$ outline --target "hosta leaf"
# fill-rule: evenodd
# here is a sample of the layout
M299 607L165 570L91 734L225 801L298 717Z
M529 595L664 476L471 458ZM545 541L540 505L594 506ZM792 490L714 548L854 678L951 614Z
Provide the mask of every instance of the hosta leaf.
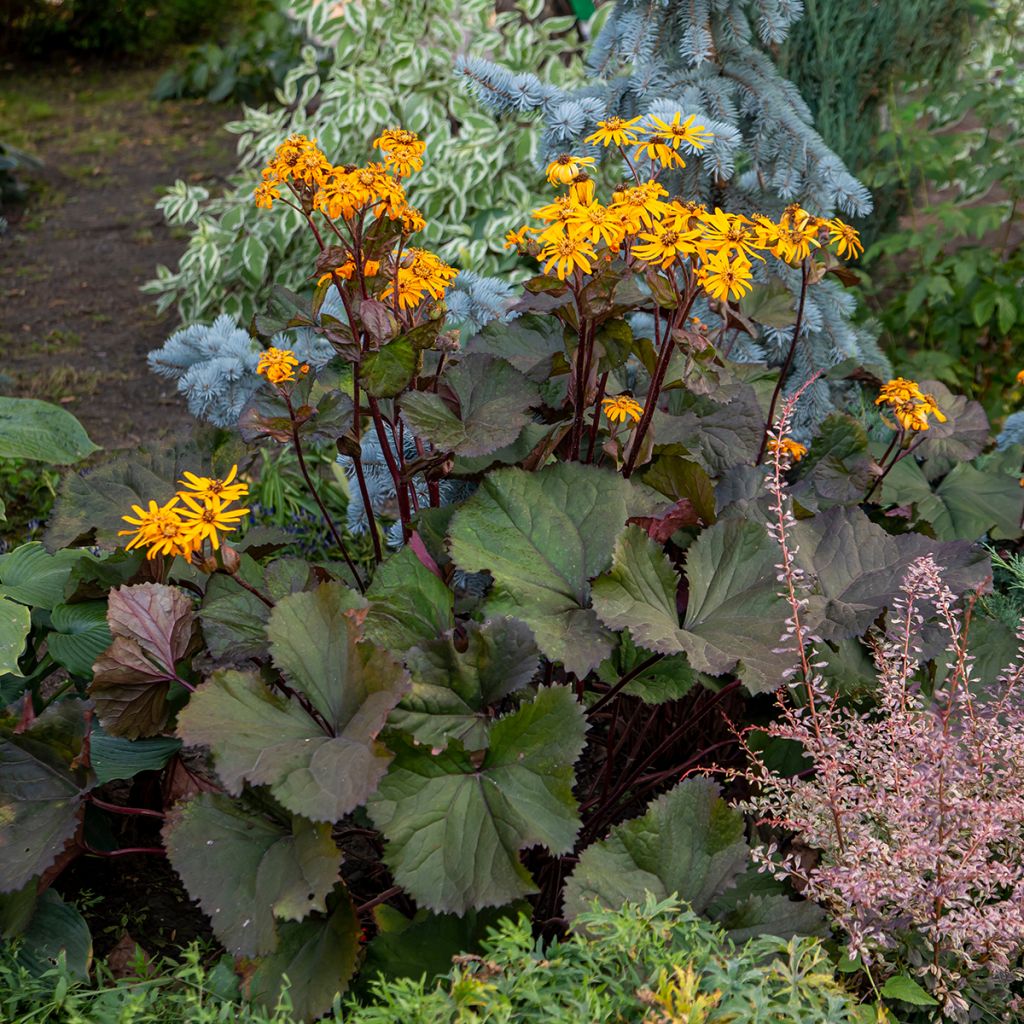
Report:
M915 533L893 536L874 523L858 508L835 507L812 518L799 520L792 530L793 543L798 549L797 560L808 573L815 591L810 596L806 623L816 635L833 642L863 634L882 610L898 596L907 571L915 559L931 554L942 568L945 582L958 593L976 587L991 575L991 567L983 549L966 542L940 543Z
M299 593L281 600L275 607L268 626L272 657L298 696L284 696L254 674L229 671L216 673L197 690L179 716L179 734L189 743L210 747L221 779L228 792L237 795L244 781L269 787L274 796L291 811L317 821L335 821L359 806L374 791L390 760L389 752L376 738L387 717L408 686L408 675L388 654L368 642L362 642L355 620L348 614L352 594L339 584L325 584L315 591Z
M0 599L0 675L9 673L18 676L22 675L18 667L18 661L25 648L25 643L31 628L31 612L28 607L5 599Z
M172 682L177 678L175 666L189 651L193 641L193 615L191 600L177 587L147 583L111 590L108 601L107 621L115 640L96 660L90 692L96 703L97 716L107 733L133 739L159 733L167 722L166 698Z
M90 764L96 775L98 785L117 779L128 779L143 771L159 770L165 766L172 756L181 749L181 741L172 737L157 737L134 740L109 735L100 728L94 726L90 739Z
M469 571L490 571L496 583L487 605L489 612L517 617L529 624L543 653L581 677L610 653L610 641L590 606L590 580L609 566L615 538L625 523L631 485L614 473L574 463L560 463L532 473L513 468L498 470L486 477L480 488L456 513L450 530L453 561Z
M593 582L593 605L601 621L614 630L628 629L637 643L657 653L669 654L685 651L679 636L679 618L676 606L677 575L664 552L639 526L631 525L621 534L616 542L611 570Z
M370 603L364 624L364 632L369 639L395 652L404 651L417 644L436 639L454 626L453 594L440 578L423 564L408 545L381 563L366 594Z
M583 749L585 726L583 715L569 687L543 688L534 700L492 724L487 753L475 758L454 740L440 753L395 738L395 760L367 809L388 840L385 858L396 880L423 906L438 912L465 913L468 909L502 905L537 889L519 857L520 849L540 844L557 854L571 850L580 822L573 791L574 763Z
M91 678L93 665L105 649L114 641L107 623L107 603L103 601L87 601L70 605L58 604L51 611L52 631L47 634L47 649L55 661L73 675L83 678Z
M437 393L421 391L408 393L402 400L403 414L416 434L426 438L439 449L470 457L486 455L514 442L531 418L528 409L539 401L538 389L506 360L483 354L469 354L446 371L443 379L459 402L456 414Z
M249 979L247 989L249 998L265 1008L272 1009L278 1001L286 977L288 982L288 996L294 1017L299 1020L309 1020L319 1017L330 1009L336 994L345 991L356 968L362 931L351 900L342 888L330 898L328 914L315 914L301 922L286 922L279 926L279 941L275 951L262 959Z
M237 955L256 956L272 952L278 944L277 919L300 921L313 912L326 912L326 900L339 878L341 856L331 837L330 826L295 817L290 822L273 819L240 802L218 794L205 793L176 806L169 814L162 834L170 861L192 896L210 918L215 933L226 948Z
M703 531L687 552L686 575L689 582L689 602L679 639L694 669L716 675L736 670L751 693L773 691L783 680L783 672L792 665L796 655L772 653L780 644L788 608L779 597L775 566L781 557L777 547L761 525L738 518L728 518Z
M419 743L443 748L450 739L457 739L469 750L486 747L489 725L488 708L509 694L526 686L537 671L539 656L531 631L525 624L513 619L496 618L485 623L466 622L458 635L452 633L408 652L404 661L412 676L412 688L389 718L390 723L414 736Z
M100 449L90 439L81 424L71 413L57 405L33 399L0 396L0 459L30 459L58 465L68 465L79 461Z
M571 920L588 909L594 900L614 910L627 901L642 901L647 891L660 900L674 893L691 905L696 913L702 913L717 894L728 888L749 863L743 816L727 805L716 782L704 777L691 777L651 803L645 815L612 828L609 837L586 848L565 887L565 915Z
M84 553L77 550L66 550L50 555L40 542L30 542L0 556L0 598L7 598L24 604L49 610L63 600L64 590L74 564Z
M52 889L48 889L38 897L31 919L20 937L16 963L37 978L45 977L63 955L69 973L83 983L88 980L93 953L91 933L87 923L77 908L66 902Z
M26 733L0 732L0 893L19 889L32 878L40 874L56 860L77 829L84 790L82 773L72 771L68 766L80 747L82 710L79 702L69 702L66 708L55 707L39 718Z

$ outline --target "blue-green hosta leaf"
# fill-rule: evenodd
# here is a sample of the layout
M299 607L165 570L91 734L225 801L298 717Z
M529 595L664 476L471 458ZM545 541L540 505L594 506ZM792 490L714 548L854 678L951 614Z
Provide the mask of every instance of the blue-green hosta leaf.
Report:
M220 671L198 688L179 716L178 733L186 742L210 747L219 776L228 792L237 796L244 782L269 786L273 795L289 810L315 821L335 821L362 804L376 787L392 755L376 738L388 715L408 687L408 674L388 653L361 638L355 619L348 613L359 598L340 584L325 584L314 591L297 593L281 600L273 610L268 627L272 658L298 696L286 696L253 673Z
M314 912L326 912L326 900L339 878L341 855L331 837L331 827L294 816L290 822L277 820L226 796L205 793L176 806L169 814L162 833L170 862L207 915L219 940L235 955L258 956L273 952L278 942L278 920L301 921Z
M109 735L98 726L94 726L90 739L90 764L96 775L98 785L117 779L128 779L143 771L152 771L162 769L176 752L181 749L181 741L172 737L157 737L133 740Z
M779 598L775 564L781 559L778 548L762 526L743 519L727 517L701 533L687 553L686 574L689 584L689 602L679 639L694 669L716 675L736 671L751 693L772 691L782 683L785 671L795 663L795 654L775 653L780 647L788 606Z
M809 597L807 625L816 635L833 642L863 634L882 610L897 597L909 566L921 556L932 555L943 570L943 579L957 594L979 586L992 574L989 560L983 549L965 541L946 543L933 541L919 534L891 535L868 518L858 507L846 508L836 506L812 518L800 520L791 530L798 563L806 570L814 591Z
M107 623L107 601L86 601L74 604L57 604L51 611L52 632L47 634L47 648L54 661L68 670L72 675L87 679L91 677L93 665L105 649L114 641Z
M570 920L589 909L594 900L614 910L627 901L642 901L647 891L660 901L675 893L699 914L745 870L749 862L743 817L725 802L716 783L705 777L691 777L651 803L645 815L614 827L608 838L593 844L584 850L565 887L565 914Z
M471 621L464 623L460 636L453 633L408 651L404 661L412 676L412 688L389 718L390 724L413 735L418 743L443 748L450 739L457 739L468 751L486 747L489 724L488 709L511 693L526 686L537 672L539 656L530 628L517 620L497 617L482 624Z
M25 648L25 643L31 628L31 613L28 607L6 599L0 599L0 675L8 674L22 676L17 663Z
M48 889L38 897L32 916L20 938L16 963L35 977L42 977L52 970L62 953L70 974L82 982L88 981L93 952L91 934L87 923L77 908L67 903L52 889Z
M41 543L32 541L0 556L0 598L7 598L23 604L50 610L63 600L64 590L74 564L85 553L78 550L64 550L52 555L47 552Z
M394 652L402 652L417 644L431 641L441 636L454 626L454 596L445 583L420 560L410 546L406 546L379 565L366 595L370 604L364 624L365 636Z
M488 612L520 618L530 626L543 653L581 677L610 654L610 640L590 605L590 580L610 564L613 545L627 518L631 491L629 482L608 471L573 463L560 463L533 473L514 468L498 470L486 477L478 491L457 511L450 530L453 561L468 571L490 571L496 583L487 604Z
M536 890L531 877L519 858L520 849L541 844L556 854L570 851L581 823L573 794L574 764L583 748L585 727L582 711L568 687L543 688L534 700L492 724L487 752L474 754L453 740L442 753L395 738L395 760L368 807L375 825L383 831L388 841L384 857L396 879L422 906L441 913L465 913L468 909L502 905Z
M68 465L79 461L100 449L90 439L81 424L71 413L57 405L33 399L0 396L0 459L15 458L27 459L60 465Z
M446 371L443 378L459 403L457 414L436 392L412 391L402 401L403 415L417 435L425 437L440 450L470 457L486 455L514 442L531 418L528 409L541 400L536 387L506 360L491 355L470 353Z
M246 988L249 999L267 1009L272 1009L278 1001L286 978L292 1012L297 1020L313 1020L330 1010L336 994L345 992L355 971L359 956L362 929L348 892L339 886L329 900L327 914L314 914L300 922L288 921L278 926L279 938L275 951L262 959L249 979Z

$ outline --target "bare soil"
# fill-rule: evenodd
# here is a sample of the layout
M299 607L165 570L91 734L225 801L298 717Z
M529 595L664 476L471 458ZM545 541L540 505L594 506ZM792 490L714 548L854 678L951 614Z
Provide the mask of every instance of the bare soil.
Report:
M187 242L187 232L170 230L153 207L162 190L181 178L219 189L234 166L232 138L222 128L237 112L229 105L190 101L155 102L148 97L163 68L114 68L60 60L43 67L0 68L0 137L43 161L42 171L27 177L33 187L27 203L2 210L11 225L0 241L0 392L61 403L79 418L95 441L106 448L134 447L143 442L165 440L186 431L192 421L172 384L148 371L145 356L180 325L173 309L158 317L151 298L138 292L160 263L174 267Z

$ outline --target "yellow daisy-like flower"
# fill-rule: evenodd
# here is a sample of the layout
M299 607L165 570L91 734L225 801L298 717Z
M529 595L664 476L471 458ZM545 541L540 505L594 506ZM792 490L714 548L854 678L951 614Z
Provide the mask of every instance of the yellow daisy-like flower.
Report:
M809 256L812 248L821 247L817 235L822 222L797 205L788 206L779 221L777 239L771 250L773 254L789 263L800 263Z
M831 242L836 243L836 251L840 257L856 259L864 250L858 231L836 217L827 222Z
M125 550L141 547L148 547L147 558L154 559L159 555L183 555L190 560L192 549L189 543L182 518L182 511L178 506L180 496L176 495L161 506L151 499L146 510L138 505L131 506L135 517L126 515L121 518L136 529L118 531L118 535L132 537Z
M618 249L625 235L625 229L622 223L621 215L597 202L593 202L575 208L567 223L570 235L585 239L594 244L604 241L612 249Z
M510 231L505 235L504 249L520 248L525 246L529 240L529 235L535 233L536 230L527 225L523 225L516 231Z
M738 255L732 260L726 250L710 253L704 261L699 273L700 283L710 296L724 302L731 298L739 299L751 289L752 267L744 255Z
M634 127L642 118L638 116L630 120L614 117L597 122L597 130L583 141L590 143L601 143L606 147L610 145L622 146L634 144L637 140L637 132L643 131Z
M445 292L457 275L458 270L449 266L434 254L422 249L409 248L405 253L395 275L397 279L397 295L400 308L405 309L414 307L428 294L439 300L444 297ZM381 297L385 299L395 294L395 281L391 280Z
M667 123L655 116L650 115L650 119L657 130L657 134L666 137L667 143L674 149L678 149L683 142L691 149L698 151L704 149L713 136L704 126L695 124L695 115L691 115L685 121L681 121L682 115L678 111L673 117L672 121Z
M639 185L626 187L613 193L612 208L622 214L629 231L636 232L643 226L651 227L655 221L665 215L670 209L664 198L668 196L667 190L657 182L651 181Z
M756 250L759 246L759 240L752 223L745 217L727 213L716 207L713 213L705 213L702 218L703 230L703 242L709 249L716 249L729 253L735 253L764 260Z
M278 385L296 380L294 369L299 366L299 362L292 351L271 347L260 355L256 370L257 374L265 377L271 384Z
M781 451L783 455L789 458L794 462L800 461L807 453L807 447L790 438L784 437L780 440L773 438L769 438L767 442L767 450L771 452Z
M347 260L321 276L318 280L318 285L326 281L332 281L335 274L344 280L351 280L355 273L356 267L354 258L350 254ZM367 279L374 276L380 272L380 261L366 259L363 265L363 274Z
M422 155L427 145L413 132L400 128L384 130L381 136L374 140L373 146L380 149L385 155L385 166L393 170L400 177L406 177L415 171L421 170L423 166Z
M256 208L271 209L274 199L280 199L281 195L277 181L271 177L265 180L254 189L254 196Z
M178 496L184 498L187 493L202 501L217 499L226 502L234 502L248 495L249 489L248 485L242 481L234 482L239 468L235 464L223 479L202 477L187 471L183 472L183 478L179 481L183 489Z
M545 246L537 259L545 262L544 273L549 273L553 267L558 278L564 280L578 269L587 274L591 273L592 266L591 261L597 258L593 249L584 238L564 237Z
M547 166L547 180L551 185L568 184L587 166L594 165L595 159L590 157L575 157L568 154L562 154Z
M664 167L677 167L682 168L687 165L678 152L669 145L667 139L662 136L654 136L638 144L633 154L634 163L644 158L660 163Z
M180 496L187 506L180 514L184 527L185 538L192 551L198 550L205 540L209 540L213 550L219 550L219 533L229 533L236 529L240 519L250 512L248 508L232 509L226 507L231 503L218 497L209 497L200 501L184 492Z
M412 234L423 230L426 226L426 221L422 213L416 208L406 206L400 213L400 218L402 222L402 226L404 234Z
M928 430L930 426L929 416L941 423L947 422L947 418L938 407L935 399L932 395L921 392L919 385L914 381L902 378L896 378L886 383L881 389L875 404L888 406L903 430L916 431Z
M922 399L923 395L918 384L912 380L900 377L891 380L882 386L878 397L875 402L876 405L888 404L893 405L903 402Z
M677 230L674 226L662 224L654 224L650 232L639 233L638 237L646 244L635 244L631 252L639 259L650 264L659 264L666 269L678 256L696 253L696 241L699 236L697 232L686 232Z
M603 412L609 420L614 423L631 419L635 422L639 422L643 412L643 406L631 396L625 394L610 398L602 399Z
M1016 380L1019 385L1024 385L1024 369L1016 374Z

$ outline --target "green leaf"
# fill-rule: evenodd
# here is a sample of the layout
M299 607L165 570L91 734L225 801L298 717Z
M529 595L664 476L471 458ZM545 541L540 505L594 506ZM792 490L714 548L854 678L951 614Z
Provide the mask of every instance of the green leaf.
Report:
M808 493L818 500L814 504L832 502L849 503L858 501L870 489L872 460L868 452L868 439L863 425L850 416L838 412L830 415L821 425L806 455L799 465L800 481L792 492L802 504L811 505L807 500Z
M746 317L760 324L779 329L793 326L796 321L796 302L795 297L783 281L776 277L771 277L767 284L754 286L739 302L740 311Z
M683 698L695 684L695 674L682 654L664 657L640 672L629 682L622 692L629 696L637 697L650 705ZM609 685L616 685L623 676L637 670L640 665L651 657L651 652L635 644L628 630L620 634L618 644L610 659L602 663L598 670L601 680Z
M420 391L408 393L402 400L402 413L416 434L424 437L441 450L469 457L484 456L513 443L531 418L528 409L540 401L538 389L506 360L483 354L469 354L446 371L442 380L457 399L457 413L436 393Z
M655 652L664 654L681 653L686 649L680 639L679 620L676 604L677 575L663 550L649 538L644 530L635 525L629 525L616 542L611 570L593 582L593 606L600 620L610 628L617 630L628 629L637 643Z
M194 620L191 600L178 588L161 584L147 583L111 590L108 600L107 619L114 641L95 661L90 692L96 704L97 716L108 734L134 739L160 733L166 724L169 712L166 701L170 686L177 678L175 666L192 650Z
M666 446L681 445L713 475L720 475L732 466L753 464L763 435L764 416L753 388L745 384L719 389L715 399L682 391L672 391L671 415L659 412L653 418L655 451Z
M73 566L84 553L76 550L64 550L52 555L47 552L41 543L33 541L18 547L0 557L0 598L7 598L24 604L49 610L62 601L65 587Z
M766 934L786 939L796 935L818 935L828 933L827 917L818 905L808 900L789 898L781 882L756 870L751 864L737 881L708 905L706 913L726 930L734 943L740 944L754 937Z
M534 383L544 383L551 375L553 357L564 352L562 326L555 317L538 315L531 313L507 322L493 321L467 343L466 350L468 354L483 353L502 358L510 363Z
M415 645L436 639L454 627L454 596L444 582L421 561L410 547L406 546L379 565L366 595L370 603L364 626L365 635L376 643L395 652L402 652Z
M28 732L19 734L0 732L0 851L0 892L10 892L18 889L52 865L77 830L83 792L78 780L67 766L68 759L48 741L47 730L54 718L52 714L40 717Z
M252 673L218 672L197 689L179 716L178 732L186 742L210 747L219 776L229 794L238 795L244 782L269 786L272 794L289 810L315 821L336 821L363 803L376 787L391 758L389 751L376 739L388 715L409 685L407 673L388 653L361 639L355 618L349 614L354 595L340 584L324 584L315 591L298 593L283 599L273 609L268 627L273 660L310 710L295 697L284 696Z
M269 618L269 607L227 574L217 573L210 577L199 614L204 639L211 656L219 663L230 662L239 664L249 659L264 656L267 650L266 625ZM261 581L258 565L246 566L247 557L243 556L242 576L252 585L258 586Z
M896 999L916 1006L934 1006L939 1005L938 1001L933 997L913 979L905 975L895 975L886 980L879 993L885 998Z
M277 1004L286 978L292 1015L299 1020L312 1020L330 1010L336 994L345 992L355 971L360 951L361 928L350 898L345 890L338 890L329 902L328 915L315 914L301 922L286 922L279 926L279 940L276 950L261 961L248 982L248 997L269 1011Z
M457 739L468 751L486 747L489 724L488 709L510 694L527 686L537 671L539 659L531 631L525 624L513 619L496 618L481 624L471 621L462 624L458 634L452 633L409 651L404 660L412 676L412 688L389 718L390 724L411 734L418 743L443 749L450 739Z
M312 912L326 913L326 900L339 878L341 855L331 837L331 827L297 817L281 822L226 796L205 793L176 806L169 814L162 834L170 861L192 896L210 918L217 937L231 953L244 956L258 956L273 952L279 942L277 920L303 921Z
M988 444L990 427L988 418L981 404L962 395L955 395L941 382L933 380L921 381L920 388L934 397L939 408L947 418L945 423L933 421L916 451L915 455L930 462L937 460L942 463L939 472L935 472L930 464L924 468L929 480L942 475L958 463L967 462L980 455Z
M487 604L488 612L520 618L532 628L542 653L581 677L610 654L610 641L590 606L590 579L608 567L615 538L626 522L631 485L615 473L575 463L560 463L533 473L514 468L497 470L485 478L480 488L455 514L450 531L452 560L468 571L490 571L496 584Z
M33 399L0 396L0 459L27 459L59 465L73 464L99 450L73 415L59 406Z
M88 601L74 604L59 604L53 607L51 614L52 631L47 634L47 649L54 660L75 677L91 679L94 663L114 640L107 623L107 601Z
M396 396L407 387L412 378L417 362L417 354L410 341L403 337L390 342L364 358L361 368L360 383L369 395L378 398L387 398Z
M441 753L395 738L395 760L368 807L371 818L388 840L384 857L395 878L422 906L443 913L501 905L537 890L517 852L540 843L556 854L570 852L581 822L573 795L574 765L584 746L585 721L571 689L557 686L542 689L534 700L492 724L487 753L475 758L454 740Z
M92 961L92 942L89 927L77 908L67 903L52 889L48 889L38 897L33 915L25 931L21 934L17 960L18 964L35 977L42 977L53 968L63 953L70 974L82 982L87 982Z
M774 691L784 677L783 673L793 664L796 655L772 653L779 648L788 608L779 597L775 566L780 557L778 548L760 524L737 518L728 518L703 531L687 553L686 574L689 584L689 600L680 641L694 669L716 675L736 670L751 693Z
M0 675L7 674L22 676L18 666L18 661L25 648L25 643L31 628L31 613L29 608L5 599L0 599Z
M181 749L181 741L172 737L158 737L134 740L109 735L99 727L94 727L90 739L90 764L96 775L98 785L117 779L129 779L142 772L162 769L176 752Z
M660 901L675 893L699 914L745 870L749 862L743 815L728 806L715 782L705 777L691 777L651 803L643 816L614 827L608 838L585 848L565 887L565 915L570 921L589 909L594 900L614 910L627 901L642 901L647 891Z

